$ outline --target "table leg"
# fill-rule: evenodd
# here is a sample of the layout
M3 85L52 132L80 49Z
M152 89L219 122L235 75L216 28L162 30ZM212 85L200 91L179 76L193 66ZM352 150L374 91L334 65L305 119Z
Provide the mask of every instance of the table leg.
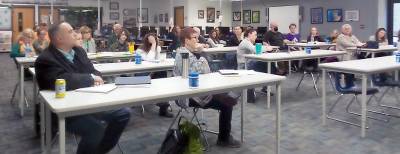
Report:
M291 61L289 59L288 64L288 74L291 75Z
M397 70L393 73L395 73L394 76L395 81L397 81L398 83L399 79L399 70ZM395 93L398 93L398 87L395 87L394 91L395 89Z
M45 136L46 138L45 132L46 134L45 129L46 131L45 126L45 110L44 103L40 103L40 112L39 110L40 116L40 131L41 147L43 153L45 150L45 144L46 146L45 141L46 143L45 138L46 140Z
M367 76L368 75L364 74L362 76L362 87L361 110L361 137L365 137L366 119L366 107L367 97L366 93L367 89Z
M36 78L37 77L33 76L33 98L32 96L33 100L34 116L34 128L35 132L36 132L38 124L38 117L37 119L36 113L40 112L40 109L37 108L37 85Z
M322 89L322 122L324 126L326 123L326 84L325 86L326 80L326 70L324 69L322 69L322 83L321 81Z
M59 144L60 154L65 154L65 118L63 117L59 117Z
M271 96L271 86L267 86L267 108L269 109L270 108ZM271 69L272 65L271 67L272 63L270 62L268 62L268 73L271 74Z
M242 94L241 109L241 141L243 144L244 140L244 107L247 102L247 89L243 89L245 90L242 90Z
M280 132L281 122L281 85L279 82L276 86L276 117L276 154L279 154L280 152L280 140L281 136Z
M20 78L19 90L20 88L19 102L18 107L19 105L20 112L20 116L23 117L24 115L24 102L25 98L24 89L24 67L23 65L19 65L20 76L19 80Z
M371 53L371 58L375 58L375 53Z
M51 120L51 112L45 104L43 104L44 107L43 108L45 112L44 114L45 116L45 134L44 134L46 139L45 143L46 147L44 152L47 154L50 154L51 152L51 145L52 147L51 142L52 135Z

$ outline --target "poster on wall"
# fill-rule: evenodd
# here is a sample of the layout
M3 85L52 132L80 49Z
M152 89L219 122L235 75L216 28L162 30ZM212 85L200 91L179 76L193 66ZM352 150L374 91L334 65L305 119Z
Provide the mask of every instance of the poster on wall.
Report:
M207 8L207 23L214 23L215 21L215 8Z
M119 3L117 2L110 2L109 5L109 9L112 10L119 10Z
M252 23L260 23L260 11L252 11Z
M198 10L198 19L204 19L204 10Z
M140 22L143 23L148 23L148 18L149 20L148 13L148 8L142 8L141 13L143 14L141 14L142 16L141 21L139 15L140 17L140 11L139 13L140 9L139 7L137 10L137 15L139 20L139 24Z
M241 12L233 12L233 21L241 21Z
M359 10L348 10L346 11L345 12L345 21L359 21Z
M11 14L11 9L6 7L2 7L1 9L0 7L0 30L11 30L11 21L12 23Z
M119 12L110 12L110 18L109 16L110 20L119 20Z
M251 10L243 10L243 24L251 24Z
M327 22L342 22L343 18L343 16L342 9L328 9L327 12Z
M164 21L164 14L159 14L159 21L160 23Z
M168 13L165 13L164 18L164 22L167 23L169 22L169 18Z
M311 24L323 24L323 8L321 7L317 8L311 8L310 10L311 20Z

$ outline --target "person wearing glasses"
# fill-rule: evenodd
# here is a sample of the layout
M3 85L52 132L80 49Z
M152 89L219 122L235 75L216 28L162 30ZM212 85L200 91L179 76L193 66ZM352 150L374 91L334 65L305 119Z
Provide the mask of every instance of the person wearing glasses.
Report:
M46 40L47 32L46 30L41 30L38 32L38 36L37 39L32 43L34 44L32 44L37 54L39 54L43 52L48 46L49 45L49 41L47 38Z
M92 37L92 30L87 26L82 26L79 30L82 35L83 42L82 44L82 48L88 53L95 53L96 51L96 45L94 39Z

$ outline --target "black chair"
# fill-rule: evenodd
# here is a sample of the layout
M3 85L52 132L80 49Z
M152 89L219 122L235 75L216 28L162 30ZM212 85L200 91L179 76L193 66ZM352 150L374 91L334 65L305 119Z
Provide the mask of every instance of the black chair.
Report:
M387 76L387 74L383 73L379 74L376 74L372 75L372 81L373 85L382 88L386 88L380 97L376 97L376 101L377 101L379 106L388 108L400 110L400 108L398 107L387 105L382 104L382 100L389 91L390 91L394 94L391 96L394 96L398 104L400 101L400 99L397 93L395 93L395 88L400 88L400 83L399 81L395 81L394 79Z

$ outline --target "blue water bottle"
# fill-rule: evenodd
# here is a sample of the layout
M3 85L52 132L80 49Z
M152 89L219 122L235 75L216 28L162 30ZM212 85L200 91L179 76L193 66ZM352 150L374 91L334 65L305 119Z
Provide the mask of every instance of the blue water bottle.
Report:
M199 73L195 72L191 72L189 75L189 88L198 88L199 86Z
M260 43L256 43L256 55L258 55L262 53L262 44Z
M142 62L142 58L140 54L136 53L135 58L135 64L141 64Z
M311 54L311 49L312 51L311 47L306 47L305 50L306 54Z
M400 63L400 51L399 51L395 54L396 60L397 61L395 62Z

